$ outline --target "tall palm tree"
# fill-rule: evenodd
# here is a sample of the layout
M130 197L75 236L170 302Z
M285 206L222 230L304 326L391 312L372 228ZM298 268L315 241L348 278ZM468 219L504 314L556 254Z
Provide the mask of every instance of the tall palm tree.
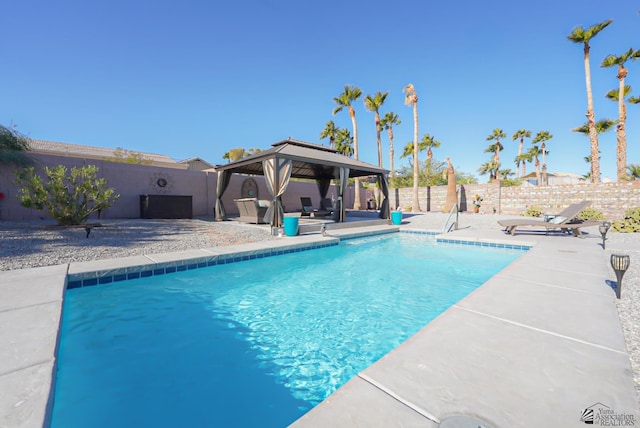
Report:
M410 83L402 89L405 94L405 105L413 107L414 125L414 136L413 140L414 148L413 177L413 193L412 212L420 212L419 199L418 195L419 181L418 142L418 112L417 108L418 100L418 96L412 83Z
M598 137L596 131L595 122L596 124L593 102L591 83L589 54L590 50L590 40L610 24L613 20L608 20L592 26L585 30L582 26L575 27L571 33L567 36L569 40L575 43L583 44L584 48L584 61L587 97L587 111L586 115L588 123L591 148L591 155L592 159L591 166L591 181L598 184L601 180L600 175L600 166L598 153L599 151Z
M398 115L392 112L387 112L381 121L381 126L388 131L389 140L390 144L390 176L393 178L395 174L394 167L394 148L393 141L394 137L393 132L393 126L401 124L401 120L399 119Z
M546 157L548 153L546 149L546 142L553 138L553 135L546 131L539 131L536 135L532 141L532 144L536 145L540 142L539 152L542 156L542 185L548 185L547 169L546 162Z
M605 118L605 119L598 120L595 124L596 133L599 135L612 129L616 122L615 120ZM588 137L590 136L590 130L589 125L590 124L586 123L578 127L571 129L572 132L580 133ZM585 157L585 161L591 165L593 165L591 153L589 156ZM592 168L590 168L590 172L584 176L587 180L591 181L591 174ZM600 152L595 155L599 158Z
M519 176L520 171L520 167L521 161L522 163L522 177L524 177L526 170L525 162L522 161L522 153L523 153L524 143L524 138L531 138L531 131L525 129L521 129L512 135L513 141L519 140L518 154L515 159L516 167L516 178L520 177Z
M333 115L341 111L346 107L352 122L353 132L353 138L354 158L359 160L358 147L358 134L355 110L352 105L352 103L361 97L362 93L361 89L355 86L345 85L344 90L338 97L333 98L333 100L337 105L333 111ZM355 184L354 201L353 208L358 211L361 207L359 178L355 177Z
M335 149L335 141L337 133L339 129L334 122L330 120L326 123L324 128L319 137L320 139L329 138L330 148Z
M624 65L627 60L638 57L640 51L635 51L631 48L619 56L609 55L603 60L601 67L609 67L618 66L617 77L619 81L619 87L617 92L618 112L619 115L617 127L617 143L616 147L617 167L617 180L619 181L624 179L626 175L626 108L624 101L625 96L627 95L625 84L625 79L628 73L627 69ZM614 94L610 91L607 97L611 99L609 94Z
M503 145L501 144L500 140L506 138L506 135L501 128L495 128L492 132L486 139L488 141L496 141L492 144L484 152L494 152L494 160L500 165L500 151L504 149Z
M381 169L383 165L382 156L382 147L380 133L381 135L381 130L379 109L383 104L389 92L381 93L383 92L377 92L374 96L368 95L365 97L364 102L366 109L370 111L375 113L374 119L375 123L377 143L378 153L378 165Z
M350 131L346 129L338 128L336 134L335 143L337 151L345 156L352 157L354 153L353 142L353 138L350 133Z

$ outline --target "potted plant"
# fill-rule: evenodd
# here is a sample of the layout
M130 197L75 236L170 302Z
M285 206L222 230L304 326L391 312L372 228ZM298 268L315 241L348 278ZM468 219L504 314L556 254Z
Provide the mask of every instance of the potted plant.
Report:
M477 194L474 196L473 203L472 201L474 208L474 213L478 213L481 206L481 201L482 203L483 199L479 194Z

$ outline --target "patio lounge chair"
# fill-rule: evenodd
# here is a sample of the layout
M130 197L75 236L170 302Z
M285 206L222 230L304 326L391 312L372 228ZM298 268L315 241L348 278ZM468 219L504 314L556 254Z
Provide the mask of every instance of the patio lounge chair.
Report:
M300 197L302 207L301 212L301 216L320 217L330 216L333 212L324 209L318 210L313 208L313 205L310 197Z
M320 205L320 209L332 213L335 211L331 198L323 198L321 201Z
M241 199L233 199L238 209L240 216L238 220L241 222L261 224L265 224L264 217L269 206L269 201L263 200L259 200L255 198L245 198Z
M576 236L580 237L582 234L580 228L599 225L603 222L592 220L583 220L575 217L592 202L588 201L582 201L582 202L570 205L564 210L557 214L546 214L543 220L531 218L511 219L501 220L497 222L506 229L503 230L511 235L515 235L517 229L521 227L531 227L544 228L546 233L551 229L559 229L564 232L571 232Z

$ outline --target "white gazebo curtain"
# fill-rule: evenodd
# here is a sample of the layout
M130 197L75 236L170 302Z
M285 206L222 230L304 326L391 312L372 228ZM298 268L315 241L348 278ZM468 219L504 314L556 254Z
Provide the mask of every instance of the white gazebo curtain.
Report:
M282 227L283 209L281 201L281 196L285 191L289 183L292 170L292 161L287 159L277 158L268 159L263 161L263 167L264 175L267 187L272 197L271 203L264 217L264 221L268 223L273 227Z

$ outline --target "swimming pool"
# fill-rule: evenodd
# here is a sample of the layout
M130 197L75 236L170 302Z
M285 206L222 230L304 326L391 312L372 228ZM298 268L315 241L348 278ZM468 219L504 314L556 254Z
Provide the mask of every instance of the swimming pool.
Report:
M345 241L337 246L110 284L69 290L65 297L52 427L98 426L285 426L295 420L363 369L369 366L519 256L523 251L435 243L432 237L402 233Z

